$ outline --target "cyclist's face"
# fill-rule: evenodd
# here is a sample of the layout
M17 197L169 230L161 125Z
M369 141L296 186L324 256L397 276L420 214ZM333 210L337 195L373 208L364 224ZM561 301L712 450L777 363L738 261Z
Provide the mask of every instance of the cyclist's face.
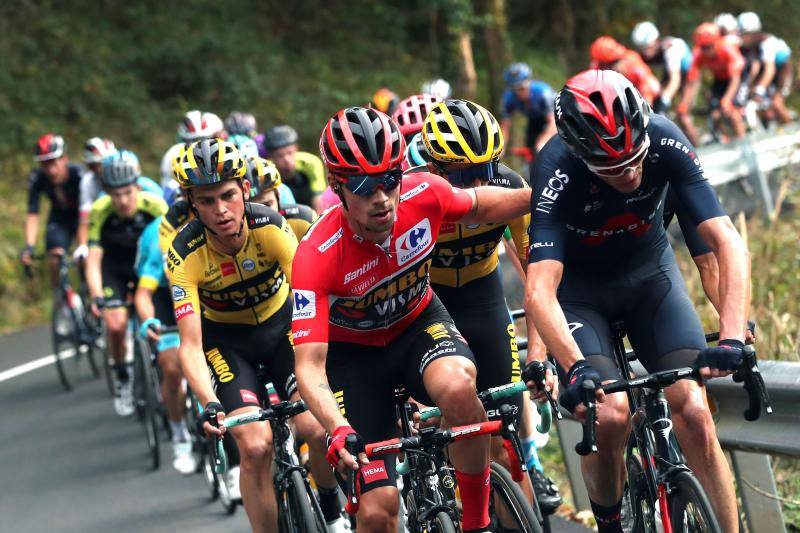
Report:
M220 237L233 236L239 233L244 212L244 198L249 197L250 183L245 179L241 184L235 180L227 180L216 184L193 188L191 192L191 201L195 208L202 223Z
M102 163L98 162L96 163L88 163L87 166L90 171L98 178L102 175Z
M347 207L345 215L351 223L351 228L353 222L357 225L354 229L366 239L375 242L383 242L392 229L396 218L396 209L399 202L400 186L395 187L391 192L378 187L371 196L364 196L352 193L345 187L340 185Z
M112 204L114 209L121 217L126 218L133 216L136 212L138 193L140 189L138 185L133 184L126 186L107 190L107 194L111 197Z
M276 189L271 191L267 191L255 197L253 201L257 203L260 203L270 208L277 210L279 209L278 195Z
M298 148L296 144L276 149L270 152L268 157L275 165L283 177L286 178L294 176L296 167L295 155L298 150Z
M519 100L526 101L530 98L530 93L529 88L531 83L527 80L514 85L512 89L515 95Z
M643 161L639 161L636 165L625 169L621 174L615 177L609 177L598 174L596 174L598 178L619 192L624 193L630 193L634 191L640 186L642 178L642 165Z
M67 166L68 160L66 156L56 158L40 162L41 169L51 182L56 183L61 183L67 180L68 174L68 168Z
M654 43L644 47L639 50L644 59L649 59L655 56L658 49L658 43L656 40Z

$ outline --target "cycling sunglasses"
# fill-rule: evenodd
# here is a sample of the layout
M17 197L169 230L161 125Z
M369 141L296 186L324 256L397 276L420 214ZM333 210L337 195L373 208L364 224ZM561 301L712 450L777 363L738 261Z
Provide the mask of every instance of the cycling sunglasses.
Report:
M393 190L399 186L402 178L402 171L398 168L389 171L383 174L365 175L352 175L336 174L336 180L353 193L360 196L370 196L375 193L377 189L381 188L388 192Z
M444 174L450 184L457 187L463 187L472 185L477 179L483 182L487 182L491 180L498 171L499 162L495 161L473 165L465 168L455 169L449 169L436 162L436 165Z
M648 152L649 146L649 136L647 136L642 146L635 155L625 161L610 166L593 164L587 161L584 161L588 169L599 177L609 179L620 178L629 170L635 171L638 166L642 163Z

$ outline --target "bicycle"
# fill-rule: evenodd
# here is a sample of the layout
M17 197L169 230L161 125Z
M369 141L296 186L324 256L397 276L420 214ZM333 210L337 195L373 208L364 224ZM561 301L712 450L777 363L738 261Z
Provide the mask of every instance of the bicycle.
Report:
M306 469L301 465L295 449L295 440L287 421L307 410L304 401L284 401L272 404L262 409L225 418L223 424L226 428L230 428L256 422L269 421L272 430L275 453L273 482L278 506L278 530L281 532L326 533L327 527L318 499L311 486ZM221 476L227 469L228 463L226 451L221 438L216 438L211 450L216 474ZM218 479L219 486L224 485L224 480Z
M51 327L54 357L60 381L65 390L69 391L73 389L86 371L84 367L84 359L88 365L91 379L96 379L101 375L95 356L95 351L98 347L97 341L98 333L91 321L81 294L73 289L69 277L69 270L77 263L61 254L59 262L58 284L53 296L52 323Z
M590 380L585 381L582 390L582 401L587 408L587 415L583 427L582 440L574 448L579 455L586 455L597 451L594 435L596 418L595 389L600 388L607 394L626 391L632 422L631 438L626 450L626 467L628 474L628 485L622 507L630 510L629 522L634 532L656 532L659 518L664 532L681 531L719 532L720 528L708 497L697 479L686 464L672 428L671 412L664 389L682 379L699 379L699 369L685 367L612 382L598 387ZM768 414L772 412L768 394L758 368L753 346L746 346L744 359L734 375L734 380L744 383L749 396L750 404L744 415L747 420L756 420L765 407ZM626 352L623 341L625 334L623 323L613 323L615 358L622 375L632 376L630 361L636 358L634 352ZM707 335L707 341L718 340L718 334Z
M512 474L494 463L491 468L493 487L501 487L504 495L513 494L524 499L514 481L523 479L525 468L512 410L509 405L502 405L499 410L501 419L445 429L430 427L420 429L417 434L365 445L360 450L355 436L347 436L345 446L349 453L354 456L363 451L371 458L394 453L405 453L405 460L398 465L398 470L403 476L406 507L406 529L413 533L429 532L448 533L457 531L460 518L457 506L455 472L446 459L445 450L451 443L480 435L501 435L505 445L512 449ZM358 510L359 496L356 490L356 471L349 471L346 482L347 512L354 516ZM540 528L530 508L522 509L517 506L508 509L518 521L526 526L522 531L540 532ZM401 422L404 432L410 432L413 409L409 404L403 403ZM508 496L508 502L515 496Z

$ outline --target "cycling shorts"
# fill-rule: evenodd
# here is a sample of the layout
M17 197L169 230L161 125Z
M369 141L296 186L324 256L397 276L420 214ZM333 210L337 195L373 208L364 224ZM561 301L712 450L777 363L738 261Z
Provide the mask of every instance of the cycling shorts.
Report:
M710 90L711 90L711 98L709 104L710 108L713 110L719 109L721 100L729 86L730 80L719 80L715 79L712 83ZM735 94L733 100L734 107L741 108L746 104L748 95L747 85L745 83L741 83Z
M265 387L266 382L272 382L281 399L286 400L294 393L294 354L291 336L292 299L288 297L285 304L267 321L257 325L222 323L202 319L203 348L215 391L226 412L230 412L248 406L260 407L268 400Z
M161 322L162 327L175 327L176 323L170 291L168 286L159 286L152 296L152 301L154 308L155 317ZM160 335L157 350L159 353L168 349L179 347L180 339L177 332Z
M483 391L489 388L521 380L521 369L515 330L503 295L502 280L498 269L491 274L475 280L459 288L455 288L433 285L434 291L447 309L456 326L466 340L474 356L477 369L477 390ZM487 412L491 420L499 418L498 408L503 404L510 404L517 411L522 406L522 392L511 398L493 400L486 404Z
M648 372L653 372L690 366L695 362L698 351L707 346L702 325L689 297L671 247L666 247L657 258L614 278L603 280L589 273L580 274L566 270L558 291L558 299L566 317L571 332L582 353L604 380L621 379L614 357L612 323L623 320L628 338L640 361ZM559 368L559 375L563 378L565 369Z
M329 342L327 361L327 377L342 414L356 431L368 442L380 441L398 436L397 417L395 410L394 390L401 387L416 400L427 405L434 405L425 389L422 377L426 367L433 361L447 356L463 356L474 362L472 352L439 299L434 297L427 307L405 331L388 346L381 347L339 342ZM395 455L390 455L385 459L372 459L368 468L361 471L362 493L383 486L396 486Z
M45 246L47 251L57 248L68 249L76 235L78 224L77 216L74 220L51 216L48 220L46 228L45 239Z
M111 254L105 254L102 259L101 266L101 272L103 288L103 295L105 299L104 308L109 309L117 308L126 306L127 299L138 278L133 265L133 258L127 260Z

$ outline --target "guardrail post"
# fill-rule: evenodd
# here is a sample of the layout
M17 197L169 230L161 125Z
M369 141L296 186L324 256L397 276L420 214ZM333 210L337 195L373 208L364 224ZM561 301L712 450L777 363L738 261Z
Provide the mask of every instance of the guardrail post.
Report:
M742 140L740 145L743 158L749 170L748 179L754 188L758 192L764 211L764 215L767 219L771 218L774 209L774 205L770 188L765 174L762 170L759 164L757 155L753 147L753 142L749 136Z
M769 456L764 454L734 450L730 451L739 489L744 507L746 522L750 532L767 532L786 533L780 502L765 494L774 495L778 493L776 487Z
M563 457L572 491L574 507L579 511L591 509L589 498L582 476L580 461L580 456L575 452L574 447L582 438L582 431L581 424L574 420L566 418L559 420L554 418L559 436Z

